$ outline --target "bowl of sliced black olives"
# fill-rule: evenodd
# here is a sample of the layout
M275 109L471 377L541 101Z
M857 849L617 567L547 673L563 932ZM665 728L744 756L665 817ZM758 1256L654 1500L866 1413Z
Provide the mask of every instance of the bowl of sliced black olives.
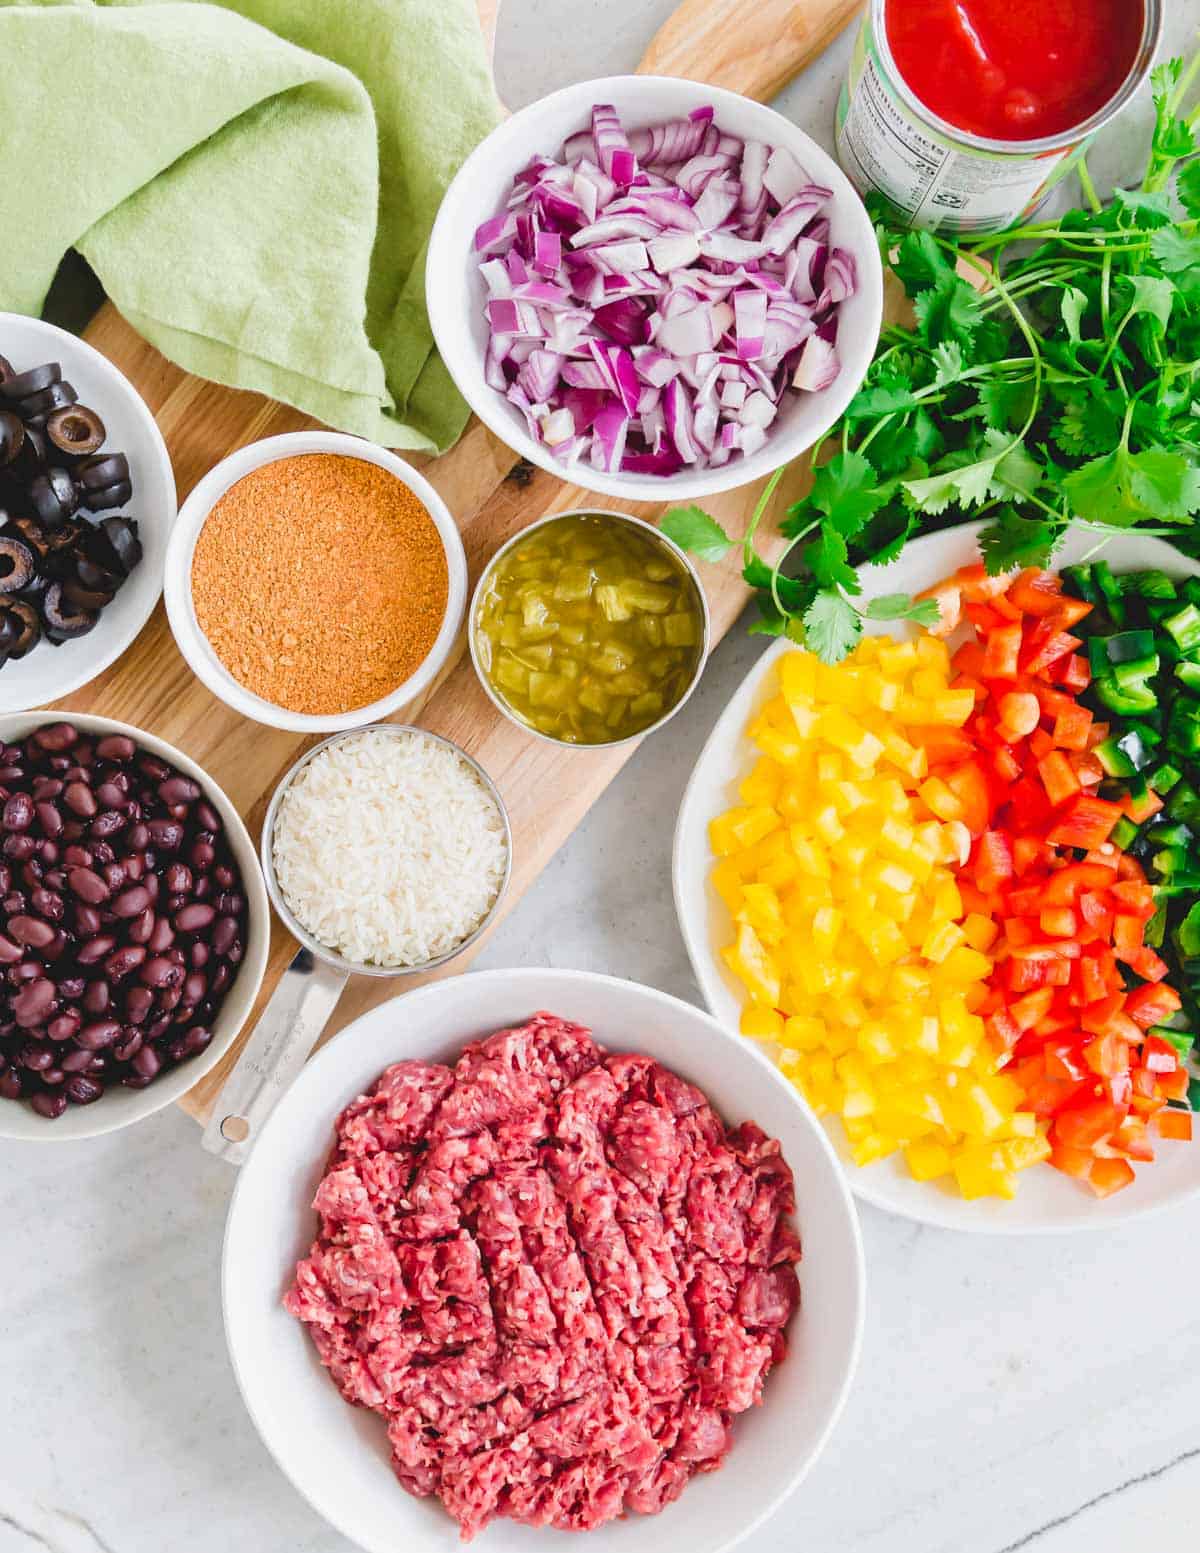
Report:
M117 369L83 340L39 320L0 311L0 713L23 711L67 696L111 665L128 647L146 623L160 595L167 538L177 510L174 478L165 444L147 405Z

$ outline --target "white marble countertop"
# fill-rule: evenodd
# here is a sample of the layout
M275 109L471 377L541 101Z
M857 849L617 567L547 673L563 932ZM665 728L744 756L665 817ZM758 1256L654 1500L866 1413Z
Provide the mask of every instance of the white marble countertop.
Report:
M1196 1553L1200 1535L1200 1205L1105 1236L1001 1240L950 1235L862 1209L869 1284L867 1335L857 1382L841 1425L803 1488L754 1541L748 1553L1009 1553L1119 1553L1136 1544L1161 1553ZM44 1148L0 1144L0 1396L0 1553L352 1553L351 1546L321 1522L273 1465L244 1411L226 1360L219 1308L219 1254L232 1170L201 1152L197 1127L175 1109L115 1138ZM479 964L567 965L610 971L697 999L670 902L670 830L685 780L710 725L762 644L737 630L717 653L689 710L640 752L497 935ZM496 67L505 101L515 107L566 81L631 68L673 0L506 0ZM827 143L847 38L781 99L785 110ZM1168 44L1180 50L1198 19L1196 0L1169 0Z

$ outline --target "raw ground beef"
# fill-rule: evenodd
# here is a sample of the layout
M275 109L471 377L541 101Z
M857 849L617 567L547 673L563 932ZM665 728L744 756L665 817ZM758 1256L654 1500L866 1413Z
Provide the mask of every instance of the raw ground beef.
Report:
M395 1473L412 1494L438 1494L468 1541L495 1515L571 1530L591 1529L629 1510L653 1514L679 1495L692 1473L716 1470L729 1448L732 1416L759 1402L767 1372L786 1350L784 1330L799 1298L792 1176L777 1144L749 1121L729 1133L700 1092L647 1057L606 1053L584 1028L544 1013L465 1049L454 1068L411 1061L396 1063L339 1117L334 1150L315 1199L321 1231L284 1301L305 1324L343 1396L385 1418Z

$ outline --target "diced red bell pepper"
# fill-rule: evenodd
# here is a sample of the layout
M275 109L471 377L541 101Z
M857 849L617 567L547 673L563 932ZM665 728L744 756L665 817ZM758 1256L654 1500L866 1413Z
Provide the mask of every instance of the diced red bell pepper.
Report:
M1075 772L1062 750L1054 749L1038 761L1038 772L1050 803L1057 808L1081 792L1081 785Z
M1054 845L1090 850L1107 841L1113 828L1122 816L1120 805L1081 792L1057 819L1047 838Z
M1019 656L1021 651L1023 634L1019 621L997 625L986 633L981 677L986 680L1005 679L1015 679L1019 671Z
M1167 963L1150 947L1144 946L1130 956L1126 963L1135 974L1148 983L1161 983L1170 971Z
M1107 1197L1131 1184L1135 1178L1134 1170L1127 1160L1117 1158L1111 1159L1097 1158L1093 1164L1088 1179L1091 1187L1098 1197L1103 1198Z
M1155 1123L1159 1136L1163 1138L1184 1141L1191 1141L1193 1133L1192 1113L1175 1109L1165 1109L1157 1113Z
M1124 1119L1125 1111L1109 1102L1095 1101L1065 1108L1057 1114L1054 1126L1056 1139L1069 1147L1090 1148L1113 1133Z

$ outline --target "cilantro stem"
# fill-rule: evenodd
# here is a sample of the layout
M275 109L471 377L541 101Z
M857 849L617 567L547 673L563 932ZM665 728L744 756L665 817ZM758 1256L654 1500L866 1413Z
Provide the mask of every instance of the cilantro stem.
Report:
M1103 207L1094 185L1085 154L1078 159L1077 174L1083 193L1094 214L1100 215Z

